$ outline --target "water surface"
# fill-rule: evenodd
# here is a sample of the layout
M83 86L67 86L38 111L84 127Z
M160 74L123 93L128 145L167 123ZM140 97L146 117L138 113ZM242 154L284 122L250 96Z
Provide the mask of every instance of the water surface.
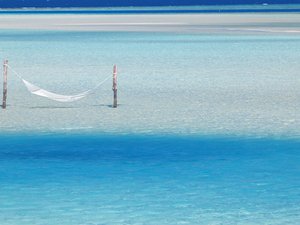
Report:
M299 141L287 140L208 137L138 136L134 135L115 136L107 135L61 135L21 135L1 136L0 149L0 220L2 225L27 224L168 224L296 224L300 221L300 182L298 178L300 166Z

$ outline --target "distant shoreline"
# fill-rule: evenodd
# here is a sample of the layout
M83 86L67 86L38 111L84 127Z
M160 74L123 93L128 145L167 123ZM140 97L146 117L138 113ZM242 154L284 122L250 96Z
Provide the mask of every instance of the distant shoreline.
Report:
M72 14L56 13L32 13L29 10L25 13L12 13L10 14L0 13L0 29L20 30L45 30L78 31L100 31L153 32L173 32L196 33L215 33L242 34L246 33L265 34L299 34L300 32L298 24L300 23L300 17L298 13L235 13L221 14L217 13L189 14L180 14L172 13L166 14L162 13L152 14L143 13L137 14L102 14L84 13Z

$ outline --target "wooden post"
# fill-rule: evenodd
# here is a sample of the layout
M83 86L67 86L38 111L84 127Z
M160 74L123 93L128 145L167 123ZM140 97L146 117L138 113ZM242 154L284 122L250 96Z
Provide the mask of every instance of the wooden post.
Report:
M112 89L114 93L113 108L117 108L117 67L118 66L114 65L113 70L113 87Z
M8 66L8 60L4 60L3 69L3 97L2 108L5 109L6 109L7 93L7 75L8 69L7 64Z

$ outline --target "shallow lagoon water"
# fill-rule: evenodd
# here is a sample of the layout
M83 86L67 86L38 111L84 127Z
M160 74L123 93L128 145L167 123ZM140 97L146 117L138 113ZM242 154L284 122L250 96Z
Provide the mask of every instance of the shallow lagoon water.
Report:
M76 94L93 87L99 82L111 74L113 64L117 64L119 69L119 99L120 107L116 110L111 110L112 98L111 81L106 83L94 94L78 102L67 104L58 103L29 94L22 83L9 71L8 109L0 112L0 127L2 131L24 131L93 130L103 133L171 133L254 135L299 136L300 127L299 72L300 36L296 34L247 34L195 34L136 32L39 31L1 30L0 35L0 49L1 57L9 59L9 64L26 79L42 88L62 94Z
M83 135L75 134L27 135L1 135L0 150L0 220L2 225L27 224L174 224L297 224L300 220L300 209L299 152L300 142L295 140L255 139L211 137L188 137L151 135L147 136L125 135L121 136L107 135Z

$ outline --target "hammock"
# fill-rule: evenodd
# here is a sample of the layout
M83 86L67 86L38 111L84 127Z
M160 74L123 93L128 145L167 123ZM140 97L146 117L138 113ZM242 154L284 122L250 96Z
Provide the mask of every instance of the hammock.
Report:
M36 95L50 99L55 101L62 102L73 102L81 99L86 97L92 93L101 85L107 80L111 77L110 76L105 79L93 88L91 89L75 95L63 95L51 92L41 88L35 85L24 79L8 65L7 65L12 71L16 76L20 78L26 87L28 91L35 95Z
M61 102L73 102L81 99L85 97L91 93L91 90L86 91L79 94L73 95L63 95L54 93L43 89L23 79L22 80L29 92L30 92L33 94L43 97L56 101Z

